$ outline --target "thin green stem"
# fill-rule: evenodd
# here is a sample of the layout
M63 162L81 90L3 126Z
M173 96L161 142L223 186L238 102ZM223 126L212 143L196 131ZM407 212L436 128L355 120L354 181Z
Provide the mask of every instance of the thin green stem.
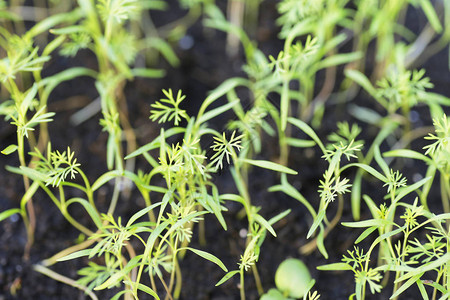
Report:
M440 180L440 187L442 200L443 208L445 213L449 213L450 211L450 186L449 181L450 183L450 178L447 174L441 173Z
M171 243L172 259L172 265L173 267L170 275L169 288L169 294L173 293L172 292L173 287L174 283L176 269L175 267L177 259L177 252L178 240L178 236L175 236L175 241L172 243ZM172 242L172 237L170 237L170 239ZM168 298L166 295L166 299Z
M28 260L31 247L34 242L34 234L36 226L36 220L35 211L32 198L27 200L26 207L28 218L24 218L27 234L27 242L25 246L24 253L24 259ZM22 167L26 167L24 152L25 152L24 145L24 138L21 133L17 132L18 150L20 165ZM25 194L30 187L30 183L29 178L25 175L23 175L23 181L25 189Z
M92 236L93 232L82 225L70 216L70 215L67 211L67 207L65 206L64 193L61 194L61 190L60 192L60 196L64 197L63 198L62 202L56 198L56 197L44 183L39 183L40 186L47 194L53 201L58 208L69 223L83 233L88 236Z
M174 297L175 299L179 299L181 293L182 285L182 275L178 260L177 259L175 263L176 277L176 283L174 293Z
M240 291L240 296L241 300L245 300L246 296L245 298L245 294L244 277L244 268L241 268L240 271L240 287L239 285Z
M113 214L117 205L117 204L120 194L121 178L116 178L115 181L113 193L109 208L108 209L107 214Z
M260 295L261 297L263 293L264 295L264 289L262 285L260 277L256 264L254 264L251 266L252 270L254 276L257 289L259 297Z
M170 290L162 277L158 274L157 275L158 277L163 285L163 286L166 291L168 299L173 300L173 299L170 293Z

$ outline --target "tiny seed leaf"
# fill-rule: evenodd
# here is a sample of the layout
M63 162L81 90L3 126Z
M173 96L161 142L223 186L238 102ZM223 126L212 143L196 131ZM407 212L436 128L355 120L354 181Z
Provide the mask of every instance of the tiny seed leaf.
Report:
M0 152L3 153L1 154L8 155L16 151L18 147L17 145L13 144L11 145L10 145Z

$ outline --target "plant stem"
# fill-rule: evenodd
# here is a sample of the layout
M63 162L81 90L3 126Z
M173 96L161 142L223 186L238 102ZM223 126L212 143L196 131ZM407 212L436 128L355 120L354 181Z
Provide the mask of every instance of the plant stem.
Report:
M114 187L113 194L110 205L108 209L107 214L113 214L115 210L118 200L120 193L121 178L116 178L115 181Z
M27 242L25 246L24 253L24 259L28 261L31 248L34 241L34 234L36 226L36 222L35 211L33 203L31 196L27 201L26 207L28 216L26 220ZM24 138L21 133L17 132L18 150L20 165L22 167L26 167L25 159L24 154L25 151L24 146ZM25 193L30 188L30 184L28 176L23 175L23 180L25 189Z
M170 290L162 277L158 274L157 273L158 277L162 283L164 288L165 289L167 294L166 297L167 298L171 300L173 300L173 299L170 293Z
M450 180L450 176L444 173L441 173L440 180L441 194L444 213L449 213L450 211L450 183L449 185Z
M264 291L259 274L256 264L251 265L253 273L255 280L255 282L257 287L258 295L261 296L262 296L263 293L264 295Z
M170 280L168 290L168 294L165 299L168 299L168 295L172 293L173 286L174 284L175 274L176 270L175 267L177 260L177 252L178 240L178 236L176 236L172 247L171 245L172 257L172 262L173 268L170 274ZM172 241L172 238L169 239Z
M66 284L79 289L85 292L90 298L94 300L98 300L97 296L88 288L77 283L76 281L55 272L41 265L33 265L33 269L38 272L43 274L57 281L59 281Z
M181 270L177 259L176 261L175 267L176 271L176 283L174 293L174 297L175 299L179 299L181 293L182 283L182 275Z
M240 271L240 296L241 300L245 300L245 296L244 279L244 268L241 268Z
M242 28L244 12L244 1L240 0L229 0L227 10L228 15L230 24L231 24L237 28ZM227 34L226 52L229 57L234 57L238 54L239 50L239 43L240 41L238 36L233 33L229 31Z

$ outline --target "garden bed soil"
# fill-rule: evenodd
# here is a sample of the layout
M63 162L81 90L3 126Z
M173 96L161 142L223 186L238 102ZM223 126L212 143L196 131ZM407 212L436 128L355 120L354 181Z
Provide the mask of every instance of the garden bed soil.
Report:
M261 249L261 255L257 265L265 290L274 287L274 277L277 266L286 258L293 256L304 260L316 282L315 288L322 295L321 299L347 299L354 289L354 280L352 272L320 272L314 267L331 262L339 262L361 232L338 225L324 241L330 256L327 261L317 251L305 257L299 254L298 248L308 242L306 236L313 220L301 204L281 193L269 193L266 189L280 180L272 172L259 170L250 173L250 193L254 204L262 207L259 214L269 218L287 209L293 210L289 215L273 226L277 234L276 238L268 235ZM243 56L228 57L225 52L225 34L201 27L198 22L188 32L194 46L186 50L176 49L182 63L177 69L160 63L169 70L167 76L160 80L137 79L127 85L126 90L130 120L137 133L139 146L147 143L157 136L161 126L149 120L150 104L161 97L161 89L182 89L187 97L185 107L190 115L195 115L201 102L208 92L225 80L234 76L242 76ZM26 233L21 219L14 216L0 223L0 300L13 299L33 300L82 299L86 297L81 291L49 278L33 270L33 265L74 244L80 234L65 219L49 199L39 192L34 198L37 218L36 236L29 261L23 260L23 252L26 241ZM105 150L107 135L102 131L98 121L98 115L77 126L72 126L69 121L71 116L97 96L94 83L88 79L83 78L61 84L55 91L49 104L49 110L57 113L49 129L54 149L64 149L69 145L92 181L106 171ZM234 278L219 287L214 287L224 274L217 266L188 252L181 264L183 276L182 300L239 299L238 278ZM242 207L232 204L227 204L228 211L224 215L229 230L224 231L213 216L206 216L206 245L200 245L197 236L193 236L192 247L202 249L219 257L229 269L235 269L245 246L242 230L248 227L246 222L235 217ZM289 167L298 171L298 175L289 177L290 182L309 200L317 207L317 185L326 167L317 151L292 150ZM0 167L0 211L10 208L17 207L23 192L22 177L6 172L4 165L18 165L18 161L12 156L2 156ZM275 1L263 1L260 13L261 25L257 35L259 46L268 54L275 54L282 49L282 43L277 37ZM448 70L446 53L444 51L426 62L427 75L435 85L435 91L450 97L450 74ZM54 73L75 65L95 67L95 63L89 53L81 51L75 59L58 58L49 63L49 72ZM324 121L319 132L322 138L335 130L336 121L345 120L356 122L350 115L338 114L331 108L325 110ZM117 213L126 219L144 206L144 201L136 192L128 200L120 199ZM52 269L71 278L77 278L77 270L85 266L86 261L78 259L54 265ZM0 148L15 142L15 128L2 121L0 128ZM226 169L215 181L222 193L235 192L233 182L229 173ZM261 157L268 159L276 158L278 151L275 138L265 137ZM258 299L253 276L248 274L245 282L248 299ZM388 299L392 289L388 285L382 294L366 297L370 299ZM112 190L112 186L106 186L99 193L99 201L104 201ZM412 287L402 299L416 299L419 292ZM346 202L342 221L352 221L351 213ZM360 138L369 141L374 138L370 131L363 131ZM419 111L421 120L430 123L427 111ZM405 176L410 179L417 170L416 166L411 166ZM114 293L107 291L98 294L100 299L109 298ZM84 215L74 209L72 213L83 221ZM365 99L363 94L355 101L363 103ZM138 166L145 169L145 163L138 160ZM212 125L220 129L223 123L218 122ZM163 22L165 15L161 14L157 21ZM375 190L379 187L369 185L365 188ZM369 212L363 210L363 217L369 217Z

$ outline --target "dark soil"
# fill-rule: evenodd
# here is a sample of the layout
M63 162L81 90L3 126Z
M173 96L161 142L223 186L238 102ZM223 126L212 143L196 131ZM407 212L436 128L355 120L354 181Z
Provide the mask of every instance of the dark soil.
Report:
M317 251L308 256L300 256L298 248L307 243L306 234L313 221L302 205L282 193L268 193L266 189L280 180L271 173L258 170L250 174L250 191L254 204L261 207L260 215L269 218L287 209L293 210L287 217L274 225L277 238L268 235L262 247L259 261L257 265L265 290L274 287L274 277L277 266L289 256L304 259L317 283L315 287L322 295L321 299L347 299L354 290L354 280L352 272L323 272L316 270L316 266L332 262L339 262L361 232L338 225L324 241L330 256L327 261ZM184 50L175 46L181 62L180 67L174 68L162 62L162 67L167 67L168 73L164 79L158 80L137 79L127 85L126 90L130 120L137 133L139 146L147 143L157 136L161 126L148 120L150 104L161 97L161 89L182 89L187 96L186 107L190 115L195 115L201 102L209 91L216 87L227 78L243 75L241 68L244 62L241 55L231 58L225 54L225 34L202 27L201 22L197 22L188 32L194 43L192 48ZM37 217L37 230L29 261L23 261L23 252L26 241L26 234L21 218L14 216L0 223L0 300L13 299L86 299L85 295L77 289L55 281L33 270L33 265L74 244L79 232L71 227L51 201L39 192L34 198ZM90 79L79 79L62 84L55 91L49 104L49 110L57 113L51 126L50 133L53 149L64 149L69 145L75 152L78 160L92 181L107 170L105 156L106 133L102 132L98 120L99 114L79 125L73 127L69 121L71 116L97 96L94 84ZM239 299L238 278L236 277L219 287L214 287L224 274L217 266L188 252L181 264L183 275L182 299L214 299L218 300ZM235 218L241 207L227 203L228 212L224 214L229 229L225 232L214 217L206 216L206 246L201 246L194 234L192 247L202 249L219 257L230 270L237 268L237 263L244 249L245 239L238 233L247 227L246 221ZM298 171L300 175L289 177L290 182L309 200L317 207L317 186L325 167L317 151L292 150L290 167ZM275 54L282 49L282 43L277 37L275 0L266 0L261 6L259 30L255 36L261 49L267 54ZM2 156L0 167L0 211L18 206L23 192L23 183L21 177L7 172L3 166L9 165L18 166L18 161L12 156ZM436 91L450 97L450 74L448 68L446 52L442 51L424 65ZM48 75L75 65L81 65L95 68L95 62L89 53L81 52L75 59L57 58L48 64ZM336 120L358 122L346 113L337 114L334 107L328 107L325 112L324 121L319 131L322 139L335 130ZM119 202L118 214L126 218L144 206L143 200L134 192L129 200ZM71 278L77 278L77 270L85 266L87 262L80 259L57 264L52 269ZM14 127L3 121L0 127L0 149L16 141ZM230 173L225 170L215 181L222 193L235 192ZM262 157L266 159L271 159L277 156L276 140L265 136ZM258 299L253 276L248 273L246 283L247 299ZM155 16L157 24L178 17L171 12ZM420 122L430 125L430 118L426 109L418 109ZM415 172L423 171L423 166L408 165L406 176L411 179ZM367 299L388 299L392 288L388 285L382 293ZM352 221L350 206L346 203L342 221ZM108 186L99 191L99 201L110 193L113 186ZM363 131L361 138L369 142L374 138L372 130ZM418 299L418 291L412 288L403 299ZM367 193L379 194L380 186L366 185ZM112 296L110 292L98 293L101 300ZM224 123L220 121L211 125L221 129ZM75 210L74 215L82 220L86 217ZM365 99L362 94L356 101L363 104ZM363 209L362 218L369 217L369 212ZM179 15L186 13L178 10Z

